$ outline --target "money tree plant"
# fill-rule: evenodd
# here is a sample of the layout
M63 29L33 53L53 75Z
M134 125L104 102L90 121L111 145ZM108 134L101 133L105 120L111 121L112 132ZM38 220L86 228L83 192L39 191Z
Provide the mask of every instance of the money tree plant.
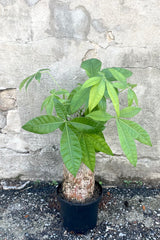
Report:
M64 169L63 192L66 198L83 202L87 198L91 197L93 193L95 181L94 174L96 158L95 156L96 152L102 152L108 155L113 155L112 151L107 143L103 134L103 130L108 127L107 123L111 120L116 122L117 131L121 147L129 162L135 167L137 163L137 152L135 140L147 145L151 146L150 138L147 132L137 123L127 119L133 117L142 110L138 106L138 99L133 89L137 86L134 84L128 83L127 80L133 73L127 69L115 67L101 69L102 62L97 59L90 59L82 62L81 68L85 70L88 78L85 82L77 86L70 92L64 89L52 89L49 95L42 104L41 110L46 109L46 115L41 115L32 119L22 126L23 130L38 134L47 134L53 132L59 128L61 132L60 148L60 152L64 165ZM20 89L24 87L27 89L32 80L34 79L40 82L42 74L48 74L53 78L49 69L42 69L23 80L20 85ZM120 109L119 99L121 92L125 92L128 96L128 101L125 108ZM107 110L107 101L112 102L116 114L111 114Z

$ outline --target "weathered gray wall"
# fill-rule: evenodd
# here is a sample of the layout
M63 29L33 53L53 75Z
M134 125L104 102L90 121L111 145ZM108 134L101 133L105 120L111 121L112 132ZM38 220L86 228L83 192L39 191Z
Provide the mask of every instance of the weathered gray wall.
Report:
M105 129L105 135L115 154L115 157L108 157L102 154L97 155L96 173L107 180L117 181L121 178L139 178L158 181L160 177L160 108L159 100L160 78L160 0L116 0L112 1L108 0L38 0L0 0L0 178L7 178L21 176L22 179L60 179L62 175L62 164L59 152L59 133L40 136L23 131L20 126L31 118L39 115L41 103L54 83L45 76L40 87L34 82L27 93L23 91L19 92L18 87L22 79L41 68L47 67L51 68L53 75L60 85L68 89L83 81L84 73L80 68L81 61L88 58L97 57L102 61L105 67L111 67L115 66L128 68L134 73L130 81L139 85L136 89L140 105L143 110L136 119L150 134L153 145L151 148L138 143L138 163L136 168L132 167L123 155L120 148L113 122L109 123L110 128Z

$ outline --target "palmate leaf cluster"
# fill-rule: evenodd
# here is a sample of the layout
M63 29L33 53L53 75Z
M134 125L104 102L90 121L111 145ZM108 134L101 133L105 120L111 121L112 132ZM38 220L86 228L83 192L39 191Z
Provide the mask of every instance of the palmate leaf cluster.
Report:
M97 59L90 59L82 62L81 66L86 72L88 79L82 84L80 84L69 93L64 88L57 91L54 89L50 91L50 96L47 97L42 104L41 110L45 108L47 115L43 115L35 118L27 122L22 128L33 133L44 134L53 132L59 128L62 133L60 143L60 150L63 161L68 170L75 176L76 176L82 162L93 172L95 168L95 152L103 152L109 155L113 155L112 151L104 138L103 131L107 126L107 122L111 119L116 121L117 130L121 147L124 153L132 165L136 167L137 161L137 151L135 141L136 140L144 144L151 146L150 138L147 132L138 124L128 119L139 113L141 109L138 106L138 99L133 89L137 85L128 83L127 80L133 73L127 69L121 68L111 68L101 69L102 62ZM48 69L42 69L21 82L20 89L24 86L27 88L30 83L34 78L40 82L41 77L41 73L48 71ZM128 102L126 107L120 110L119 97L122 91L126 92L128 96ZM113 116L107 112L107 98L111 101L115 110L115 115ZM56 115L53 115L53 110L55 108Z

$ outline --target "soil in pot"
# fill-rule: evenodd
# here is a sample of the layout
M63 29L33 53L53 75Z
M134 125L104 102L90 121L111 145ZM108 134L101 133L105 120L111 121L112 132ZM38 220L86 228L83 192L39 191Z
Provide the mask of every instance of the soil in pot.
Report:
M57 189L57 196L61 206L61 212L63 220L63 225L66 230L75 232L76 233L85 233L89 230L94 228L95 227L97 222L98 206L100 201L102 197L102 189L101 185L97 182L95 184L95 188L93 197L91 199L87 199L85 203L80 203L75 201L73 202L68 200L63 196L62 189L62 184L59 184L58 188Z

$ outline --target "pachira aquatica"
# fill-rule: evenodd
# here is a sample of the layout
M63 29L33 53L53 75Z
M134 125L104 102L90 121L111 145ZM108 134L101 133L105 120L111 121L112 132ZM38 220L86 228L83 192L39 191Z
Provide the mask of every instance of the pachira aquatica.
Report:
M133 73L127 69L117 67L101 69L102 62L97 59L89 59L81 63L81 68L85 70L88 78L83 84L79 84L70 92L64 89L52 89L49 96L46 98L42 104L41 110L45 109L47 114L36 117L26 123L22 128L27 131L39 134L47 134L53 132L58 128L61 130L60 151L63 161L66 167L73 176L77 174L82 162L93 172L95 168L95 152L102 152L108 155L113 155L112 151L107 143L103 134L103 130L107 127L107 122L112 119L116 121L117 131L121 147L127 158L134 167L137 163L137 151L135 141L136 140L144 144L151 146L151 141L147 132L137 123L127 119L133 117L142 110L138 106L138 99L133 89L136 87L136 84L131 84L126 81ZM48 73L52 79L53 78L49 69L42 69L23 80L20 85L20 89L25 86L26 90L33 79L36 79L39 83L42 75ZM119 99L121 92L125 92L129 98L125 108L120 109ZM107 100L111 101L115 110L114 116L107 112Z

